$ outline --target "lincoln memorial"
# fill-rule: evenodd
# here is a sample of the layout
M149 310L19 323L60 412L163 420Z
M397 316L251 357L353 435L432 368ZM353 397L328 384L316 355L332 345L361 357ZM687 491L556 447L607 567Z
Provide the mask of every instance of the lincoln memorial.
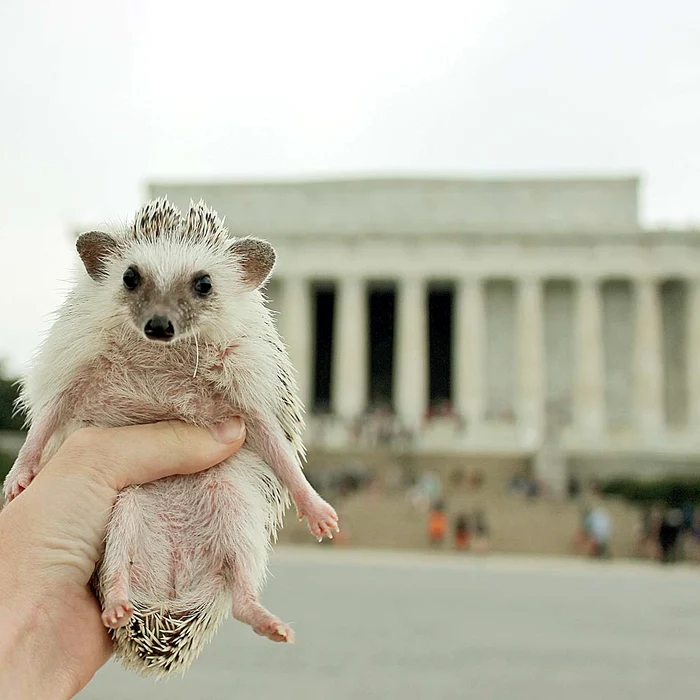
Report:
M639 219L639 178L631 177L565 179L356 179L325 181L151 183L148 197L166 195L182 208L201 197L220 213L233 235L253 234L271 241L278 253L278 267L266 291L295 366L308 415L308 444L329 449L345 449L382 441L419 452L534 454L550 443L581 461L615 455L635 460L662 459L693 465L700 456L700 231L642 228Z

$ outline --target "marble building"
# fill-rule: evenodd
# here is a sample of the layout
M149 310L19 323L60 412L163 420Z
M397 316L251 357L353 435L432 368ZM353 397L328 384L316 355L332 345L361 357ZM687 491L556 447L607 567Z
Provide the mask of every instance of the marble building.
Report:
M639 181L636 177L572 179L368 179L301 182L151 183L148 196L167 196L182 208L200 196L223 215L233 235L255 234L272 242L278 251L278 268L267 292L294 362L309 417L308 443L341 449L378 437L366 425L385 425L384 439L408 441L413 450L532 454L550 442L579 457L607 454L654 456L693 463L700 454L700 231L644 229L639 222Z

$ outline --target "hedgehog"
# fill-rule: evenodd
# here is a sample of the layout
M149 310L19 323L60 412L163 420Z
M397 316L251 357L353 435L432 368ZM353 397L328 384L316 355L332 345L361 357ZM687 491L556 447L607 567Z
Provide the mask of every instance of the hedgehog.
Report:
M103 553L92 580L117 657L126 668L145 676L161 678L186 671L229 614L271 641L293 643L293 630L264 607L259 598L266 579L270 552L291 501L318 541L339 531L336 511L312 488L305 476L304 411L289 354L268 307L264 289L277 261L271 244L253 236L232 238L219 215L203 202L191 202L185 215L165 197L146 202L127 227L109 232L91 231L78 236L76 246L80 261L72 287L21 384L19 405L26 410L30 428L25 442L3 486L8 501L18 496L71 433L85 426L112 427L175 419L207 428L238 415L246 422L246 443L237 454L200 474L168 477L120 491L110 516Z

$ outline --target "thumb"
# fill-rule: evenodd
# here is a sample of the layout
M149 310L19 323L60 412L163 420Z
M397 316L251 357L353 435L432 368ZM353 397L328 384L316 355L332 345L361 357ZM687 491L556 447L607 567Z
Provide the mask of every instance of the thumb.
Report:
M165 421L157 423L103 429L99 428L90 428L78 431L66 441L64 447L73 450L73 459L67 461L75 469L96 471L102 480L118 491L132 484L139 484L178 474L189 474L204 470L221 462L239 450L245 441L246 431L242 418L235 417L226 422L216 425L210 430L178 421Z

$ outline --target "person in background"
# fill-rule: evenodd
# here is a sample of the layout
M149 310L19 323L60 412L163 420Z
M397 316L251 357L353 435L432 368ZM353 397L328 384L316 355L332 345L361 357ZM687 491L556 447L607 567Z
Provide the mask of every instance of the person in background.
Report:
M455 524L454 539L454 545L456 550L465 550L469 549L471 536L471 528L468 516L464 514L460 514L457 519Z
M489 528L485 512L482 510L477 510L474 514L474 529L473 550L479 552L486 552L489 548Z
M443 486L440 476L434 471L430 470L424 472L422 476L422 485L428 498L434 503L441 500L443 492Z
M572 544L573 549L576 554L585 555L589 555L591 548L591 540L589 523L590 519L590 509L585 507L581 510L580 523L578 528L574 536Z
M600 501L591 510L588 515L587 523L587 527L591 544L591 548L590 552L591 556L598 558L608 558L610 555L610 543L612 532L612 523L610 514Z
M683 514L679 508L668 508L664 514L658 533L658 537L661 554L661 563L670 563L677 560L677 547L683 524Z
M693 515L693 523L689 533L690 542L689 543L689 554L693 561L700 564L700 510L696 508Z
M428 520L428 537L430 545L434 547L442 545L447 532L447 516L445 512L445 504L441 501L437 501L433 505L429 513Z
M483 484L484 480L484 475L482 471L478 468L471 472L470 479L470 485L473 490L479 490Z
M577 500L580 496L582 492L582 486L580 480L576 475L572 474L569 478L567 482L567 495L570 500Z
M646 505L641 510L639 524L636 530L636 553L640 558L649 559L658 559L658 527L660 523L655 511L655 508L650 505Z

